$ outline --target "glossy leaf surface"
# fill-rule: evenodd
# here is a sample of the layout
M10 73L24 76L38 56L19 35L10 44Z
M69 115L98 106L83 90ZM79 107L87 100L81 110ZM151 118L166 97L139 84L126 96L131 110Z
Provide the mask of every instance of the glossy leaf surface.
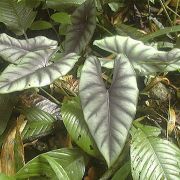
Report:
M70 135L77 145L78 145L87 153L96 157L98 157L99 153L99 152L97 149L97 147L91 135L84 119L83 111L82 110L78 96L69 101L64 102L61 110L63 121L66 127L66 128Z
M30 88L35 87L40 87L48 85L61 76L62 76L69 72L73 67L76 62L77 62L78 58L74 53L68 55L64 57L60 60L48 65L49 57L50 59L49 51L42 50L34 52L31 52L26 55L21 59L21 63L18 65L14 65L12 64L7 67L2 73L0 77L0 93L7 93L15 91L19 91Z
M26 116L27 122L24 129L23 128L22 134L23 140L28 141L30 141L36 139L36 138L44 136L52 132L53 131L56 120L55 119L52 115L36 107L31 107L33 108L26 108L23 110L23 114Z
M66 36L65 43L65 53L67 54L73 52L79 53L83 50L84 50L86 46L89 42L94 32L96 25L96 9L94 0L88 0L85 2L75 10L71 17L71 21L72 25L69 28Z
M4 34L0 34L0 55L4 60L9 62L12 63L17 64L21 62L20 58L21 58L28 53L36 51L49 49L50 51L52 48L52 52L51 51L48 53L51 53L57 48L57 41L51 40L45 37L41 36L24 40L14 39L16 38L11 37L6 34L2 33Z
M180 150L172 143L166 140L157 137L160 131L161 130L156 130L159 128L152 127L148 127L140 126L136 129L137 128L132 128L132 132L131 159L131 168L133 179L148 179L152 180L163 179L170 179L177 180L179 179L180 167Z
M31 24L35 18L36 14L37 13L33 11L33 8L27 7L25 3L26 2L21 2L17 3L17 1L13 0L1 0L0 3L0 22L2 22L10 29L18 35L21 35L25 33L28 27L30 27Z
M122 150L124 146L127 136L129 130L131 126L132 121L136 112L136 107L138 92L135 74L128 60L122 59L119 57L116 59L114 68L113 77L113 81L110 88L106 89L105 85L101 77L101 66L99 60L95 57L89 57L86 61L83 68L81 73L80 86L80 97L85 119L91 133L100 151L104 157L109 167L116 161Z
M43 175L50 178L51 179L57 179L57 175L54 171L51 166L43 156L45 155L46 157L49 156L49 157L52 161L56 161L56 167L60 171L62 172L62 169L57 167L60 166L63 168L63 173L67 174L62 178L77 179L82 179L83 176L85 171L85 157L83 156L81 151L77 149L69 149L63 148L65 149L59 149L52 151L48 152L38 156L32 160L27 163L22 169L18 171L16 175L17 179L27 178L30 177L41 176Z

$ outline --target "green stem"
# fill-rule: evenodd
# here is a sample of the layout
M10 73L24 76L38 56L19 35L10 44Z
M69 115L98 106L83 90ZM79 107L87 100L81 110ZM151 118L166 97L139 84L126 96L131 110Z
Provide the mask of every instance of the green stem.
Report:
M28 37L25 31L24 30L23 34L26 40L28 40Z
M50 94L42 88L38 88L42 91L53 100L56 104L61 105L61 102L60 102Z
M129 152L129 143L127 143L124 147L122 152L121 154L113 166L110 167L103 175L99 180L106 180L111 178L115 173L122 165L123 160L125 160L125 158L126 158L128 154L127 152Z

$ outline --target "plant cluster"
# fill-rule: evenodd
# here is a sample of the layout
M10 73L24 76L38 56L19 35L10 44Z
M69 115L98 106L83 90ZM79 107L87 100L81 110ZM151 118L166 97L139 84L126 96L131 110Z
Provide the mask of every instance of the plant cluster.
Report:
M177 33L180 29L180 25L176 25L179 11L179 1L171 2L170 7L162 1L142 1L143 5L148 5L149 14L142 15L141 6L137 6L138 0L134 2L133 9L130 5L130 1L74 0L0 0L0 7L0 61L1 65L0 84L0 135L1 139L0 174L0 179L34 179L38 177L42 179L65 179L69 180L92 179L110 179L114 180L133 179L168 179L178 180L180 176L180 142L179 135L180 125L178 113L180 94L178 85L171 83L169 79L170 74L179 76L180 62L180 52ZM151 8L161 5L164 9L160 8L160 14L164 11L168 17L170 27L165 28L160 26L164 22L152 17ZM138 19L140 27L131 27L125 20L132 17L132 11ZM160 29L152 33L152 25L148 30L149 34L144 31L149 27L144 18ZM34 155L30 156L35 150L39 152ZM174 16L174 22L170 18ZM168 14L168 10L173 14Z

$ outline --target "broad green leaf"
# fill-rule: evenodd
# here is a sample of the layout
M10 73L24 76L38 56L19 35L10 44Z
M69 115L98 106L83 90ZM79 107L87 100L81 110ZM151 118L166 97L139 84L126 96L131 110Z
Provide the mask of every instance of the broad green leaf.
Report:
M62 35L66 35L67 34L67 30L69 25L67 24L61 24L59 27L59 34Z
M113 77L113 81L110 88L107 90L103 81L101 77L101 66L99 60L95 57L89 57L86 61L83 68L81 73L80 84L80 96L82 107L84 114L85 120L94 139L100 151L104 157L109 167L116 161L122 150L124 146L127 136L129 130L131 126L132 121L136 112L136 107L138 92L135 74L128 60L117 57L114 67Z
M161 139L157 137L156 128L152 127L149 127L145 129L144 130L144 126L137 128L132 128L132 133L131 131L132 136L131 153L131 168L133 179L137 180L138 179L148 179L152 180L163 179L168 179L179 180L180 174L180 150L172 143L166 140Z
M0 34L0 56L5 60L11 63L17 64L21 61L20 58L21 58L28 53L40 50L51 49L50 54L57 48L57 41L51 40L45 37L41 36L25 40L22 40L16 39L7 35L3 33L4 34Z
M25 2L19 2L18 4L16 0L1 0L0 3L0 22L2 22L10 29L15 33L18 35L21 35L25 33L28 27L30 27L31 23L34 21L36 14L37 13L33 11L33 8L27 7L25 4Z
M131 165L130 161L127 161L114 175L111 180L127 180L127 178L130 173L131 169Z
M96 9L94 0L88 0L85 2L75 10L71 17L71 21L72 25L70 25L66 36L65 43L65 53L67 54L73 52L79 53L86 48L86 46L89 42L94 32L96 25Z
M48 85L61 76L65 75L67 73L71 70L78 59L78 55L77 57L76 54L72 53L67 55L58 61L54 63L50 64L48 64L49 56L49 51L45 50L39 50L41 51L31 52L27 54L21 59L21 63L18 65L10 64L2 73L0 77L0 93L7 93L15 91L19 91L30 88L36 87L40 87Z
M145 45L140 41L135 40L129 37L118 36L114 36L112 37L108 37L101 40L98 40L94 42L95 45L107 51L117 54L122 54L123 56L127 56L129 60L132 64L137 73L141 75L150 74L157 72L161 72L172 71L176 70L180 68L180 49L176 48L168 52L160 51L159 51L153 47Z
M80 5L86 1L87 0L46 0L46 4L48 8L51 8L57 10L67 9L74 8Z
M22 132L22 136L23 140L29 141L36 139L36 138L44 136L52 132L53 131L56 120L55 119L52 115L36 107L31 107L33 108L24 108L23 110L23 114L26 116L27 122L25 126L25 127Z
M41 1L42 0L24 0L27 6L32 8L36 8L40 5Z
M61 165L52 158L50 156L46 155L41 155L42 157L46 159L54 171L54 172L56 175L57 179L62 180L62 179L65 180L70 180L67 174Z
M0 95L0 135L2 135L2 134L6 128L8 122L10 117L15 104L15 98L13 94L7 94L5 95Z
M53 27L52 24L47 21L39 20L38 21L34 21L31 26L30 29L33 30L40 30L49 29Z
M81 147L85 152L93 156L98 157L99 155L99 151L98 151L93 139L92 138L88 128L85 122L83 112L80 104L79 97L76 97L71 100L67 101L64 102L62 106L61 110L63 121L68 132L77 145Z
M146 125L143 125L138 122L134 121L133 123L134 126L132 127L132 133L135 129L134 128L135 125L136 128L140 128L146 135L150 137L151 136L158 137L161 133L161 129L159 129L159 128Z
M69 149L63 148L65 149L59 149L48 152L43 154L36 157L32 160L27 163L23 168L18 171L16 175L17 179L21 179L36 176L40 176L44 175L50 178L51 179L55 179L56 175L55 175L54 171L47 161L43 158L44 154L46 156L48 156L55 161L57 166L57 163L61 166L66 173L69 179L78 179L76 180L82 179L83 176L85 172L85 158L86 158L80 150L76 149Z
M51 15L51 20L52 18L55 22L63 24L71 24L71 20L70 15L64 12L58 12L60 13L56 13Z

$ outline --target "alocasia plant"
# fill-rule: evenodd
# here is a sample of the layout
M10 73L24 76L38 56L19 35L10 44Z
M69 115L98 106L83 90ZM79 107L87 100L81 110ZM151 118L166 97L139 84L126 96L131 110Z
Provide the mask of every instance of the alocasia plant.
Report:
M160 133L160 129L151 126L143 125L134 121L139 93L137 85L136 76L142 75L146 75L158 72L166 72L180 69L180 50L176 48L166 51L161 51L149 45L146 45L140 41L124 36L118 36L106 37L100 40L95 40L93 49L90 43L94 38L93 36L94 32L100 32L100 37L95 33L95 37L100 38L106 33L113 34L108 26L113 27L116 32L116 12L119 16L119 2L113 1L78 0L48 0L44 1L40 0L35 1L23 0L1 0L0 5L0 20L5 28L11 30L17 35L24 35L25 39L18 39L11 37L4 33L0 35L0 58L4 61L0 78L1 109L7 108L8 110L1 114L1 119L7 121L1 124L0 134L3 133L14 107L14 103L10 104L16 94L22 95L19 93L11 93L17 91L22 91L31 88L30 93L38 88L53 84L50 88L40 88L48 97L58 104L56 110L62 114L63 122L68 133L72 139L72 144L76 143L81 149L91 156L99 159L101 163L108 166L108 171L114 171L119 165L119 169L113 179L127 178L130 171L132 176L135 180L142 179L178 179L179 174L180 154L178 149L174 144L169 141L159 138ZM86 171L89 176L90 173L85 170L86 166L86 160L88 156L78 149L72 148L66 148L45 153L36 157L19 170L17 169L13 178L22 179L37 176L45 176L52 179L82 179ZM37 106L20 107L19 112L25 115L25 123L21 135L22 139L28 141L41 136L48 134L54 130L54 125L58 120L51 111L50 103L43 103L41 105L46 109L42 109ZM72 98L63 96L64 100L61 106L58 106L62 103L49 93L57 84L62 90L59 78L71 71L74 77L78 69L80 80L75 77L76 82L79 82L79 96ZM59 42L40 36L28 39L29 31L41 29L50 28L56 33L59 40L65 39L65 42ZM111 82L111 76L108 76L110 87L104 82L105 76L103 67L114 69L106 71L114 74ZM69 19L64 23L69 26L63 33L66 37L61 38L61 31L63 28L63 14ZM130 150L130 157L126 163L122 162L126 148ZM36 16L36 12L42 12L54 21L49 22L43 17ZM102 55L103 51L98 51L98 47L113 54L107 58ZM110 7L113 12L113 16L109 16L104 8ZM81 60L76 64L79 58L79 54L83 54ZM125 1L122 1L121 6L126 6ZM149 37L143 36L142 40L147 40ZM57 79L59 79L58 83L53 83ZM77 96L76 92L70 95ZM0 177L6 177L0 173ZM132 33L137 29L134 27ZM59 34L57 26L60 28ZM130 27L126 24L125 28ZM74 68L75 64L79 67ZM70 12L75 9L71 15ZM137 38L141 36L132 36ZM59 43L61 48L57 47ZM6 116L5 113L11 113ZM36 17L36 21L32 24ZM60 16L60 19L55 19Z
M127 59L123 59L119 56L115 61L113 76L113 80L110 88L106 89L105 85L101 77L101 66L99 60L95 57L89 57L86 61L82 70L80 82L80 95L82 107L84 112L85 120L94 139L100 151L103 155L109 167L116 161L124 146L127 136L129 130L131 126L132 121L136 112L136 105L138 96L138 92L135 73L131 65Z

